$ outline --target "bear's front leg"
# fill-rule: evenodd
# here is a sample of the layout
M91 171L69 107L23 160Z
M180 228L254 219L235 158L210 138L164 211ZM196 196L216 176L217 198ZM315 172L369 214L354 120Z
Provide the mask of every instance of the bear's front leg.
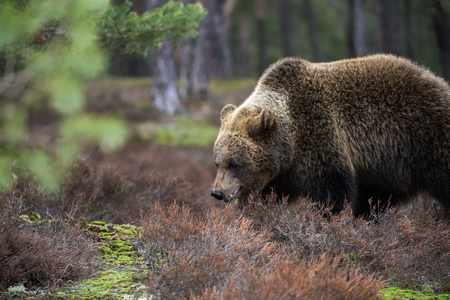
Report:
M332 214L337 214L343 210L346 202L351 203L357 200L357 187L353 177L350 171L347 171L341 168L333 168L328 165L328 167L318 168L315 172L310 169L308 176L303 179L302 190L303 190L302 194L310 199L314 202L319 202L330 206Z

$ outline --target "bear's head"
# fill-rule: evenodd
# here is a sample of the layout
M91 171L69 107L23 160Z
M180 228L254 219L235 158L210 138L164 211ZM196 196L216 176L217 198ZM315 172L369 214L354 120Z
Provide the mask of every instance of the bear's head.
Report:
M280 165L277 155L277 151L274 147L273 135L276 135L277 119L274 113L267 109L259 108L252 110L246 107L237 108L235 105L229 104L222 109L220 114L221 126L219 134L214 146L214 152L213 156L217 169L217 173L211 195L216 198L227 202L236 199L242 199L250 194L259 192L279 173Z

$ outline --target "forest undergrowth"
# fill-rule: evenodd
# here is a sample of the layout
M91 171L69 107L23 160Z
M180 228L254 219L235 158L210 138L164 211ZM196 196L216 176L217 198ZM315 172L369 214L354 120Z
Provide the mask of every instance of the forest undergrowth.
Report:
M241 208L230 206L223 208L206 195L211 179L207 173L202 175L197 160L186 161L188 168L181 164L171 170L161 166L162 160L150 159L135 169L122 169L114 164L106 164L99 157L78 162L66 179L59 194L46 194L29 176L19 176L14 189L0 196L0 291L6 298L13 299L38 297L93 298L92 294L61 294L80 280L97 278L109 268L118 268L98 260L107 253L88 229L94 220L112 224L134 224L137 229L127 239L129 260L140 267L127 269L128 279L146 288L146 295L160 299L320 299L402 299L389 293L379 294L391 287L414 290L436 295L426 299L448 299L450 292L450 218L437 204L417 205L406 208L389 208L375 218L367 219L353 219L349 207L340 214L324 218L328 211L302 198L296 205L279 204L273 195L247 203ZM115 290L114 295L121 298L142 296L142 291ZM179 152L165 148L164 155L170 155L174 161L187 159ZM161 148L154 149L156 158L161 152ZM114 232L114 225L104 227ZM111 243L111 256L115 253Z

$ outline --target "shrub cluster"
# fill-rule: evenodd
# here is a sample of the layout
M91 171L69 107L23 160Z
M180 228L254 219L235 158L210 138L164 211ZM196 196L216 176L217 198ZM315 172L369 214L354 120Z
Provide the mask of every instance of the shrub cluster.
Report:
M257 232L252 229L252 224L250 220L241 218L230 210L226 210L219 214L213 213L204 217L194 217L189 210L175 204L167 208L156 204L143 219L143 232L140 244L140 251L147 256L152 267L152 273L158 276L151 276L151 285L155 287L155 291L168 298L179 297L187 297L190 293L199 294L206 287L221 286L233 279L240 278L247 267L258 266L263 270L277 264L279 257L275 253L275 245L268 242L270 237L264 232Z
M143 232L139 245L140 252L146 256L150 264L149 283L155 293L167 298L222 299L278 299L282 298L293 299L375 299L382 284L372 276L365 274L359 267L343 263L341 259L326 255L313 259L300 260L291 255L289 247L270 241L272 235L268 229L255 229L255 222L231 207L219 213L212 213L204 217L194 217L188 210L177 205L166 208L156 204L143 219Z
M435 206L427 207L421 207L418 212L388 208L374 219L353 218L349 207L339 215L334 215L324 218L327 213L326 209L321 208L306 200L302 201L296 206L288 207L282 204L275 204L272 198L265 206L260 202L250 204L245 210L246 216L253 220L257 226L263 230L271 229L273 239L281 242L288 247L288 251L300 259L312 259L326 255L341 258L359 266L368 274L380 275L392 285L420 288L425 285L430 286L437 292L450 292L450 219Z
M5 290L9 287L21 284L28 288L53 289L63 285L69 281L73 281L90 276L94 271L94 258L96 254L96 250L93 246L91 241L87 239L77 224L69 224L62 221L37 221L31 222L18 217L20 212L27 211L24 201L11 195L6 195L0 198L0 291Z
M193 183L170 171L161 171L150 168L144 163L135 174L127 175L122 171L112 167L96 168L84 162L80 162L75 167L65 184L61 195L63 207L59 208L65 211L75 213L74 209L79 210L75 215L84 216L91 220L99 220L114 223L138 223L140 219L140 212L148 210L156 201L169 206L175 202L180 204L191 205L194 199L202 198L202 191Z
M266 274L262 273L260 268L254 267L247 270L240 279L231 281L230 284L220 291L216 289L207 289L203 295L198 297L193 297L193 299L223 300L242 299L307 299L311 300L328 299L378 299L378 292L381 288L382 284L375 280L373 276L366 276L357 268L348 265L344 267L340 266L341 262L337 259L324 254L320 259L297 263L290 261L284 261L275 267L274 271Z
M108 157L92 157L79 160L70 171L64 181L59 192L50 194L41 189L37 183L29 176L19 176L13 188L4 194L14 198L19 198L26 202L27 209L40 213L43 217L52 219L59 218L70 220L75 220L81 217L85 218L89 221L97 220L109 223L140 223L140 212L145 212L156 202L166 205L171 205L176 202L191 208L194 214L201 214L210 209L224 207L223 203L216 201L210 201L209 191L213 173L206 169L198 162L187 158L185 153L163 147L158 147L154 149L145 149L137 152L142 153L135 158L126 157L125 167L120 167L121 154L112 154ZM168 157L163 159L163 153Z
M53 201L58 205L57 210L70 214L86 217L90 220L99 220L114 223L138 223L140 219L140 211L146 212L155 202L171 206L174 202L190 207L195 214L201 214L211 208L223 206L219 201L210 201L209 192L213 174L198 162L189 157L185 152L162 146L153 148L135 149L135 157L127 157L121 153L112 154L107 157L94 157L77 163L67 178L62 188L61 201ZM130 148L123 151L130 152Z

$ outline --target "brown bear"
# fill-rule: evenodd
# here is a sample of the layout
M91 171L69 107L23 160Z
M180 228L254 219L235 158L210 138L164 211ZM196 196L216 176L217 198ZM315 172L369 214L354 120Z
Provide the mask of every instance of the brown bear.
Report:
M279 195L290 195L290 199L307 196L314 201L333 203L333 212L337 213L343 209L345 201L350 202L355 217L370 212L369 199L395 204L408 199L420 192L426 192L441 202L446 209L450 209L450 89L447 83L427 70L406 59L390 55L374 55L361 58L350 59L327 63L314 63L294 58L286 58L270 66L261 77L254 91L244 103L238 107L228 104L220 112L221 125L220 132L214 146L214 160L218 170L211 195L226 202L260 192L266 193L273 188Z

